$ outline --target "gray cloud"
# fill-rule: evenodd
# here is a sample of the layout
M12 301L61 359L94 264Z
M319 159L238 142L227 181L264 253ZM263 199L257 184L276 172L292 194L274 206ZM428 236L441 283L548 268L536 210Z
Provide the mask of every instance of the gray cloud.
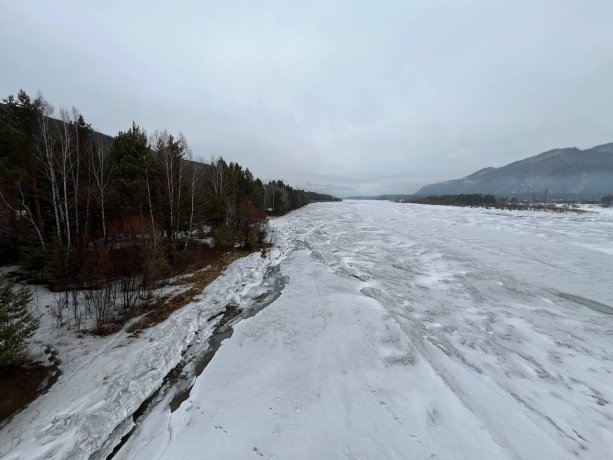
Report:
M552 0L503 2L458 0L438 1L271 1L95 2L23 2L0 0L0 13L4 19L0 34L0 89L3 97L22 87L33 94L39 88L54 105L76 105L97 129L112 134L129 127L132 119L151 131L162 128L185 133L195 153L205 158L216 155L242 163L263 179L282 178L295 186L344 194L409 193L425 183L461 176L485 166L498 166L560 145L586 147L613 140L613 31L610 26L613 4L610 0L584 2Z

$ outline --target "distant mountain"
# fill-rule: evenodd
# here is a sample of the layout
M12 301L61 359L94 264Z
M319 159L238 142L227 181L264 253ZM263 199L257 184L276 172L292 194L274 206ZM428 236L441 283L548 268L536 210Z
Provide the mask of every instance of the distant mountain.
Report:
M563 148L551 150L499 168L488 167L475 172L463 178L427 185L416 191L417 195L437 195L477 193L520 198L534 197L541 200L545 196L551 199L588 199L597 198L613 192L613 142L584 150L576 148Z

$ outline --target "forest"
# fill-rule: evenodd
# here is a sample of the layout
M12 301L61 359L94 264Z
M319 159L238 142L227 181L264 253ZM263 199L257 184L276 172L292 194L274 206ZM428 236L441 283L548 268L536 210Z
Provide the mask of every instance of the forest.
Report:
M498 201L495 196L490 194L486 195L478 194L460 194L456 195L426 196L417 196L405 201L407 202L421 204L443 205L452 206L471 206L484 207L496 205Z
M336 200L331 196L295 189L280 180L265 182L253 176L248 168L219 157L206 162L192 152L185 136L161 130L149 134L136 123L112 137L96 132L76 108L57 110L40 94L33 98L21 89L16 95L9 95L0 106L0 264L16 264L32 280L46 283L53 290L65 292L80 290L93 293L85 296L89 303L100 303L94 309L97 326L103 326L108 319L109 305L118 301L125 310L146 301L159 280L184 272L200 268L226 251L264 251L271 242L267 217L281 215L315 201Z
M423 196L415 196L409 199L402 200L399 202L432 205L450 206L465 207L477 207L497 209L524 211L544 211L560 213L570 212L577 213L584 213L576 204L570 203L566 203L558 204L550 202L520 202L513 196L510 200L506 197L497 197L491 194L459 194L457 195Z

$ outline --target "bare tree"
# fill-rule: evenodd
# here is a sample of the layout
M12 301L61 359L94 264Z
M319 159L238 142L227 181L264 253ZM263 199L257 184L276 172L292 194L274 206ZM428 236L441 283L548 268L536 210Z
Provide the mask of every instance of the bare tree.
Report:
M204 173L204 169L199 158L194 160L191 149L187 148L186 152L186 156L189 160L190 170L189 169L190 189L190 210L187 237L184 246L184 250L186 249L190 240L193 228L193 224L195 211L196 195L197 186L202 181Z
M106 282L105 282L101 289L90 291L89 295L90 297L89 301L94 319L97 332L102 333L105 325L109 322L112 317L114 310L116 306L119 287L117 282L111 280Z
M96 192L96 196L98 200L100 209L102 228L102 233L104 241L106 242L106 228L105 205L105 197L112 173L112 163L108 159L101 141L99 140L93 149L90 164L90 170L93 177Z
M58 242L67 249L66 256L74 244L73 236L79 232L79 207L77 201L80 191L82 154L79 139L79 122L81 118L78 111L74 107L71 112L61 108L59 122L50 119L55 110L39 95L40 112L38 117L39 131L39 141L34 155L37 160L41 171L46 180L46 186L42 194L47 198L51 205L55 222L55 231Z
M153 211L153 206L151 194L150 177L150 173L148 165L150 160L145 156L144 160L145 170L145 176L147 192L149 211L152 229L155 229L155 221Z
M84 139L81 139L81 123L83 120L82 116L78 110L73 106L70 114L67 114L68 121L67 119L68 128L71 129L74 137L73 148L70 157L70 166L72 185L72 195L75 202L74 209L74 223L75 235L79 235L79 207L77 202L80 195L81 181L80 174L81 170L82 154L81 149Z
M211 158L210 162L209 173L209 179L208 183L210 190L213 195L221 195L225 192L226 186L226 172L227 166L224 161L220 156L216 158Z
M154 145L155 158L162 174L161 183L165 198L167 228L166 229L168 238L175 246L176 242L176 236L180 227L180 223L182 199L181 193L183 185L183 181L184 157L187 146L186 140L181 134L178 140L166 131L154 133L152 145Z
M59 141L60 149L57 158L58 167L56 169L59 173L58 181L60 185L61 204L60 209L65 231L66 246L69 250L72 246L71 235L72 231L71 226L71 219L69 209L69 196L68 192L70 187L69 180L73 172L75 161L73 157L74 151L74 133L71 128L72 120L69 113L64 109L60 109L60 116L62 123L58 129L59 133Z
M16 187L20 195L19 209L16 208L9 203L0 190L0 198L8 209L15 213L16 216L23 217L32 225L39 239L43 251L46 251L46 247L41 228L39 226L27 202L21 186L22 179L20 178L16 183Z
M61 227L59 190L57 180L55 152L55 137L51 131L50 122L50 118L54 112L54 108L39 94L40 106L40 110L38 114L39 133L40 139L35 149L34 156L38 161L42 172L48 183L48 190L42 191L40 195L46 195L52 207L54 216L56 237L60 243L62 242Z

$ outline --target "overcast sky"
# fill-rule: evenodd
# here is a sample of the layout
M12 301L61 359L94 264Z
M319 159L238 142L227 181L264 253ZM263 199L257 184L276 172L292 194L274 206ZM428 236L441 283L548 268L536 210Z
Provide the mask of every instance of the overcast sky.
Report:
M114 135L135 121L149 132L162 128L185 134L194 152L206 159L219 154L229 161L237 161L264 179L280 178L297 187L342 195L412 192L427 183L464 176L485 166L498 166L557 147L574 146L582 148L613 141L613 0L594 0L302 1L86 1L0 0L0 97L5 97L23 88L34 95L39 88L54 106L77 107L97 130Z

